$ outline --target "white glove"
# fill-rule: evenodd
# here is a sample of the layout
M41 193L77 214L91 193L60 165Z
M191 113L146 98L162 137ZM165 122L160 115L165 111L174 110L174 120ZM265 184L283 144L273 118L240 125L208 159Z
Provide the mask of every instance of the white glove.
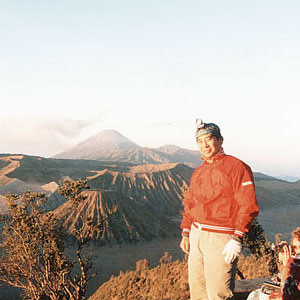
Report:
M223 251L222 254L225 255L225 262L230 263L232 263L240 254L242 250L242 243L239 241L235 239L230 239L225 246Z

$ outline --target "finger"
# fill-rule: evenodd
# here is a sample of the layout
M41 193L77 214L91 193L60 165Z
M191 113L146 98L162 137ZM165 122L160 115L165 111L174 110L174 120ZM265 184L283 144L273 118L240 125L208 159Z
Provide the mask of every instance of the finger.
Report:
M287 258L289 258L291 256L292 252L291 251L291 247L289 246L284 246L284 252Z
M231 263L231 259L229 255L226 255L225 258L225 262L227 263Z
M188 254L189 252L189 244L183 243L180 245L180 247L182 250L184 252Z
M185 244L183 248L182 246L183 253L184 251L187 255L189 252L189 250L187 246Z
M231 258L229 254L230 253L226 253L225 257L225 261L228 263L230 263Z
M283 249L284 255L287 256L288 256L289 250L288 246L284 246Z
M187 252L191 251L190 250L190 244L191 243L187 242L186 247Z

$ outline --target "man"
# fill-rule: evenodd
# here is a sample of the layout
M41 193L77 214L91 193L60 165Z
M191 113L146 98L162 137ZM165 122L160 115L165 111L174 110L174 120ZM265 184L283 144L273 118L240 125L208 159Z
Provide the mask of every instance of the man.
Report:
M291 247L285 247L285 259L283 260L282 283L283 286L282 291L282 296L281 294L283 300L300 300L300 227L297 227L292 233Z
M292 251L294 254L299 256L300 254L300 227L297 227L292 233L292 238L291 243L292 247Z
M182 240L180 246L184 252L189 253L188 265L191 300L206 300L233 299L234 279L236 270L237 258L242 248L241 239L250 228L253 218L258 215L258 210L255 192L253 174L250 167L235 157L224 154L222 146L223 140L219 127L213 123L203 123L201 119L197 119L196 140L204 163L195 170L190 181L190 186L184 200L184 212L181 226L182 230Z

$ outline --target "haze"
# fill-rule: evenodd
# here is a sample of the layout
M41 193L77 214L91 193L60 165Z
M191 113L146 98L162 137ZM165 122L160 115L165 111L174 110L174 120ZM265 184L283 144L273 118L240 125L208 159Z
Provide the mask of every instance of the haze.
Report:
M1 110L0 153L18 153L50 157L105 129L115 129L141 146L158 147L167 144L174 144L187 149L197 149L195 142L195 118L199 116L206 122L215 122L220 126L225 139L224 146L225 152L239 157L250 165L253 170L276 176L290 176L300 179L300 154L299 124L300 118L299 86L300 72L299 1L178 1L174 0L158 1L20 1L12 0L0 2L0 65L1 69L0 80Z

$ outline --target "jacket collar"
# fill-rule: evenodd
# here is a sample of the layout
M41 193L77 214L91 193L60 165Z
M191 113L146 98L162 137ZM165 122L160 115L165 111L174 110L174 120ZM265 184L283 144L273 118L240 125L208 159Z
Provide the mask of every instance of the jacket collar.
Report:
M213 163L219 160L225 156L225 155L223 147L220 147L220 149L216 155L211 158L213 159L208 160L204 157L202 155L201 159L204 160L204 163L209 163L207 164Z

